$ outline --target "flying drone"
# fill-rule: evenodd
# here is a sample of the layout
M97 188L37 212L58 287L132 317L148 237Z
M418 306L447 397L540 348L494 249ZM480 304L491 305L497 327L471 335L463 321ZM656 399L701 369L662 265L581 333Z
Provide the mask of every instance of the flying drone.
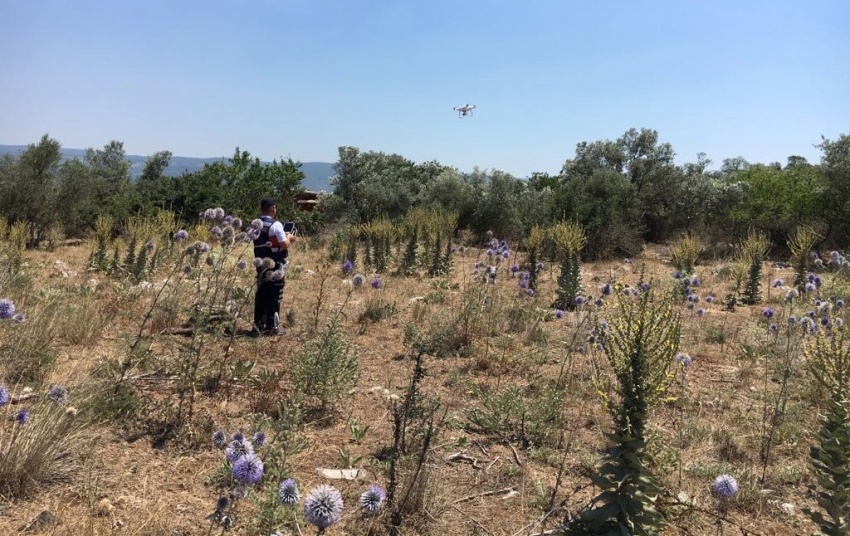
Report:
M453 110L458 111L460 119L467 116L467 115L472 116L472 110L477 106L471 105L467 103L465 106L458 107L454 107Z

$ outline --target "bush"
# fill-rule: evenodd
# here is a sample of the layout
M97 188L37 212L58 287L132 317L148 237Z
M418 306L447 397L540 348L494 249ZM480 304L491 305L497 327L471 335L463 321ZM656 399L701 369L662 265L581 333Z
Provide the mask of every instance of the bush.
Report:
M355 386L359 377L360 369L358 358L344 339L335 317L324 331L320 333L317 339L302 346L301 350L294 358L291 372L293 384L298 392L307 397L318 399L320 412L324 413L333 408L351 388Z

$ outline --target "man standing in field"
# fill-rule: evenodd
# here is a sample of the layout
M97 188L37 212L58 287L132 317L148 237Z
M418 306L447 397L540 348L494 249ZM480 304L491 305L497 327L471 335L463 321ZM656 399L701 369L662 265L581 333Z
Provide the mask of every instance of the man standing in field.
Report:
M257 267L257 290L255 298L254 323L253 335L280 335L284 333L280 326L280 309L285 283L285 276L288 263L288 247L298 239L295 235L284 231L284 225L275 219L277 214L275 199L265 198L260 203L261 217L251 222L251 227L259 231L259 236L254 239L254 254Z

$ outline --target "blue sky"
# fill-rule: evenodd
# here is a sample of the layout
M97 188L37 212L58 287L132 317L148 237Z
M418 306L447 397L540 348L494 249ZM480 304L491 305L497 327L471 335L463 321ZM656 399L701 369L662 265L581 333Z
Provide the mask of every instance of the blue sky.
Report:
M793 153L818 161L820 135L834 138L850 129L850 1L629 0L615 1L448 1L254 0L250 2L178 1L0 0L0 144L31 144L47 131L66 147L85 148L121 139L128 153L143 155L166 149L179 156L230 156L237 145L266 160L286 155L301 161L336 161L339 145L399 154L416 161L435 160L468 172L474 166L502 169L522 178L534 171L557 173L578 142L618 137L631 126L653 128L676 149L678 163L690 161L702 150L716 163L739 154L751 161L783 161ZM472 118L460 120L451 108L468 102L478 105Z

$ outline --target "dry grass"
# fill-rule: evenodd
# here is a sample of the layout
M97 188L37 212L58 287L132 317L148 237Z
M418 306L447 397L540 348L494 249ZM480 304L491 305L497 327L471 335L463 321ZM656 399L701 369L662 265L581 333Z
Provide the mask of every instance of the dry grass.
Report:
M591 382L591 357L575 352L588 335L587 312L579 310L558 321L550 313L558 270L542 271L536 298L521 297L517 281L502 273L497 284L485 289L469 279L480 253L472 249L456 256L451 278L383 276L384 288L351 290L340 273L327 278L319 298L320 272L327 252L301 244L295 248L282 309L294 311L295 325L281 338L211 341L207 348L211 362L255 360L255 374L262 368L277 371L286 379L301 344L314 339L313 316L319 311L319 325L344 304L340 329L360 358L360 381L334 414L306 424L301 434L309 447L288 460L303 492L323 481L314 468L340 466L340 448L362 457L369 479L354 483L337 483L350 510L370 482L385 484L380 451L393 440L388 406L381 389L401 396L412 371L403 341L405 324L410 322L442 344L440 357L426 357L423 392L440 398L447 421L428 456L425 484L416 488L418 511L402 534L535 534L564 519L561 511L541 523L560 467L562 473L557 500L575 511L593 494L588 484L604 447L608 423ZM755 534L801 534L814 529L800 510L814 504L805 487L812 482L807 467L807 453L821 400L800 368L795 372L786 421L779 431L765 482L760 482L759 452L766 404L771 405L777 393L773 363L785 352L785 330L773 341L758 307L739 307L733 313L703 302L704 316L684 307L683 349L694 358L675 401L659 407L652 419L654 469L670 496L661 497L672 524L668 534L714 534L712 481L721 471L735 475L742 491L726 508L728 521ZM212 429L251 429L251 409L268 411L292 392L288 379L265 385L262 393L253 392L247 380L232 380L216 390L198 391L198 407L190 424L158 448L152 447L149 424L168 411L163 401L173 385L169 379L146 375L131 382L143 410L131 419L64 432L75 438L98 438L92 442L43 441L62 430L65 414L48 412L45 422L37 425L35 406L26 444L31 453L57 442L67 455L52 457L59 464L27 488L29 496L14 500L7 494L0 509L0 534L11 533L46 509L62 521L51 534L205 534L216 495L209 478L220 465L220 453L207 444ZM15 327L31 330L15 341L37 337L36 326L50 326L39 346L55 351L55 364L41 372L44 386L74 371L87 383L85 370L106 370L99 365L124 353L152 293L113 286L106 278L83 272L89 246L60 248L59 252L77 276L57 277L47 252L28 252L26 272L36 293L59 293L64 301L51 316L44 301L26 297L29 290L0 283L0 293L14 298L28 314L28 323ZM561 381L563 396L559 428L525 449L512 426L510 434L475 431L467 412L482 409L482 393L500 393L515 385L529 398L543 393L532 384L553 385ZM631 264L614 262L583 265L582 280L587 294L599 295L598 287L609 281L636 285L641 261L660 284L673 286L672 267L652 248ZM702 296L724 297L732 284L722 264L698 266ZM353 512L326 534L377 534L377 519L366 524ZM181 324L180 301L176 299L154 318L151 332ZM355 443L347 426L352 417L371 427L361 442ZM18 350L7 343L10 331L2 331L4 375ZM7 407L0 425L1 452L14 429ZM779 288L765 299L778 310L776 322L786 321ZM247 504L233 533L246 535L252 507ZM791 271L766 268L765 281L778 277L793 281ZM693 500L697 510L673 505L676 494ZM449 455L461 451L477 463L447 462ZM93 276L100 280L100 291L80 291ZM376 297L396 308L375 314ZM100 373L94 385L108 389L111 376ZM165 352L172 342L150 344L151 353ZM254 279L248 272L239 282L249 289ZM484 494L509 487L514 493ZM15 467L28 467L22 453ZM745 346L761 350L751 354L740 351ZM795 506L790 514L782 507L785 502Z

